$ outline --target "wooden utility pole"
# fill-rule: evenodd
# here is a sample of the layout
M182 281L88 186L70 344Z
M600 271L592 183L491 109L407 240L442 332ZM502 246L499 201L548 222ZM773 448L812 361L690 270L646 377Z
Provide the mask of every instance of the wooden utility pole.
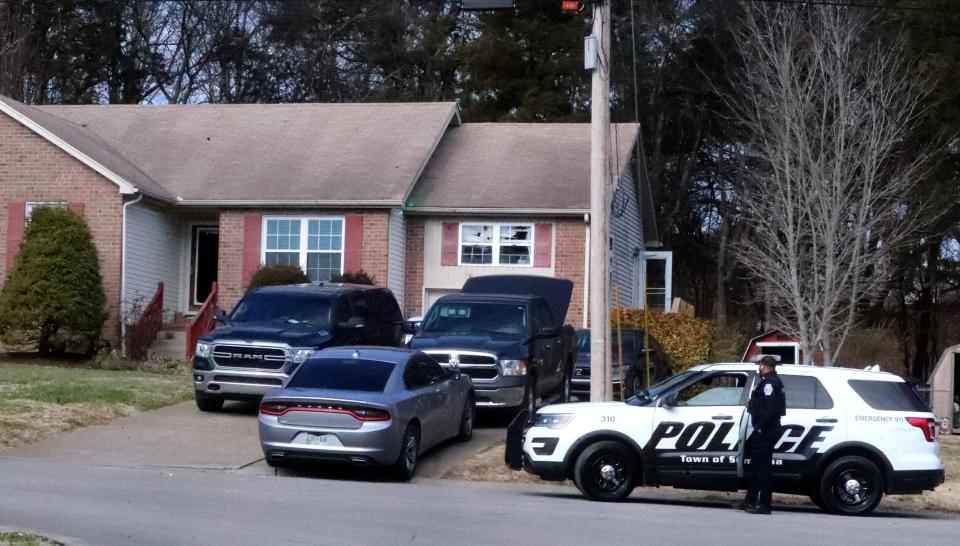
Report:
M591 358L590 363L591 383L590 396L592 401L612 401L610 381L612 375L610 306L609 301L609 200L608 196L609 172L609 134L610 130L609 109L610 37L611 20L609 0L597 0L593 5L593 23L592 37L596 53L592 77L591 118L591 189L589 285L589 318L591 337Z

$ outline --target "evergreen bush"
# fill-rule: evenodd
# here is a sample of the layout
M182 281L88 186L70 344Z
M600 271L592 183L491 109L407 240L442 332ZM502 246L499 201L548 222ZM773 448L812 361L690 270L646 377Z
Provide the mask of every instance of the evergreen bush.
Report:
M265 286L297 284L309 283L310 279L298 266L290 265L277 265L263 266L254 274L249 283L248 290Z
M66 209L50 207L41 207L34 210L15 261L0 292L0 337L5 343L26 345L36 348L43 354L62 353L68 345L81 347L91 352L97 347L106 317L104 292L99 267L99 258L89 228L79 215Z
M330 282L337 283L343 283L367 285L376 285L375 278L363 270L361 268L360 270L347 272L331 277Z

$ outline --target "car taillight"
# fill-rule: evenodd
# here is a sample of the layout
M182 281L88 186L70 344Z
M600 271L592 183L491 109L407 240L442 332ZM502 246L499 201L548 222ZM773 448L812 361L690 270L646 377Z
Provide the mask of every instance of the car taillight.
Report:
M265 402L260 404L260 413L268 415L278 416L284 414L289 407L286 403L272 402Z
M924 435L925 440L932 443L936 438L936 429L935 422L933 419L922 417L908 417L906 419L909 424L915 427L920 428Z
M388 412L384 410L367 408L358 408L351 411L360 421L386 421L390 419L390 416Z

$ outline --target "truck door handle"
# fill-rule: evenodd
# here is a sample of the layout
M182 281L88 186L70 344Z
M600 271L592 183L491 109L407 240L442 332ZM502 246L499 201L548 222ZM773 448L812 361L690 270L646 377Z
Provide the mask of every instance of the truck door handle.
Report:
M714 420L720 420L724 421L731 420L734 418L732 416L728 415L720 414L722 415L716 415L711 418Z
M821 423L837 423L839 419L833 418L822 417L817 419L816 418L816 422Z

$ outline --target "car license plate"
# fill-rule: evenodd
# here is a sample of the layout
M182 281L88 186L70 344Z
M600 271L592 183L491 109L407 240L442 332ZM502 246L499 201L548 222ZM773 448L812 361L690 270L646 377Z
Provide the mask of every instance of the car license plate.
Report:
M305 437L305 443L308 445L329 445L330 443L331 435L323 433L307 433Z

